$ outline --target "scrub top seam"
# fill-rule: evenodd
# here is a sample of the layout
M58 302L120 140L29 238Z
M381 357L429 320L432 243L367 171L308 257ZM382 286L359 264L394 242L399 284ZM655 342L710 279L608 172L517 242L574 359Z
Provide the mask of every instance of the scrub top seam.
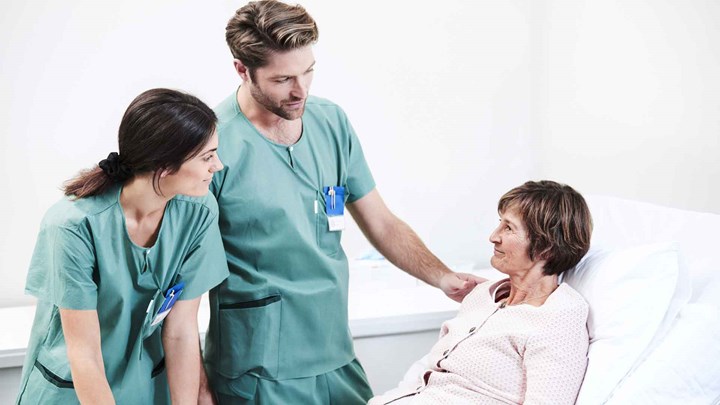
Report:
M83 226L85 222L94 217L98 216L111 209L119 202L115 202L96 212L82 212L83 215L76 218L72 220L68 220L65 222L52 225L59 229L64 229L74 231Z
M202 208L210 212L213 216L217 216L217 210L215 210L207 204L203 202L183 199L178 199L174 198L170 201L176 200L174 201L187 203L189 204L198 205Z

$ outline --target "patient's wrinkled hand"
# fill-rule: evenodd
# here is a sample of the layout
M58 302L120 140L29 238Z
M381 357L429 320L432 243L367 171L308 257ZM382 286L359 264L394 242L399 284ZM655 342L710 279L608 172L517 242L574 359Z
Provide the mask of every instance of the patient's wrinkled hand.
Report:
M449 297L457 302L461 302L467 294L475 288L475 286L488 280L468 273L459 273L454 272L443 275L440 281L439 288Z

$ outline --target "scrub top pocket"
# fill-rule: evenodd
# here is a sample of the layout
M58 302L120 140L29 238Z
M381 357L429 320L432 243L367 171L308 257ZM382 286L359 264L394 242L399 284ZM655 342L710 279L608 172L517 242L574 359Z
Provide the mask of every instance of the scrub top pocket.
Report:
M247 373L251 373L265 378L276 378L279 366L279 344L282 301L280 295L274 294L260 299L237 303L219 304L219 347L223 349L222 354L217 361L217 372L225 377L235 378Z
M79 404L79 402L71 380L58 375L54 372L38 361L36 361L30 374L24 391L20 397L18 403L23 405L55 403L66 405Z
M160 322L152 327L152 322L153 322L158 312L162 305L164 300L164 296L162 291L158 290L155 294L152 302L148 307L142 328L142 339L145 340L151 336L162 326L163 322Z

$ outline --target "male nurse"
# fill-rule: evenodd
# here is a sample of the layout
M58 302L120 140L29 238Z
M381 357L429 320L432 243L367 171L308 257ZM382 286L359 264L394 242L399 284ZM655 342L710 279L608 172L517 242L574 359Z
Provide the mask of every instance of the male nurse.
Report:
M391 263L444 292L459 302L481 279L451 271L428 250L413 230L388 209L377 191L358 138L342 109L330 101L309 95L315 64L312 46L318 39L318 29L312 17L299 5L292 6L274 0L254 1L237 10L226 27L226 38L242 85L215 109L218 116L219 153L226 167L213 178L212 188L220 207L219 222L231 275L210 293L211 319L206 340L205 363L208 381L201 383L201 397L211 404L213 395L219 404L365 404L372 394L363 370L354 353L348 325L348 260L339 242L346 216L350 213L368 239Z

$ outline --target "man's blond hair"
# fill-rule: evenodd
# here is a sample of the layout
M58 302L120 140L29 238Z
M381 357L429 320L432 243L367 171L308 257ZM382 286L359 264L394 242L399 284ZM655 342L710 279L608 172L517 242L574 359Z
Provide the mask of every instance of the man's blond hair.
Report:
M249 69L251 76L256 69L267 65L269 54L300 48L315 43L318 38L318 29L314 20L301 5L290 5L274 0L262 0L251 2L237 10L226 26L226 40L233 57L241 61Z

